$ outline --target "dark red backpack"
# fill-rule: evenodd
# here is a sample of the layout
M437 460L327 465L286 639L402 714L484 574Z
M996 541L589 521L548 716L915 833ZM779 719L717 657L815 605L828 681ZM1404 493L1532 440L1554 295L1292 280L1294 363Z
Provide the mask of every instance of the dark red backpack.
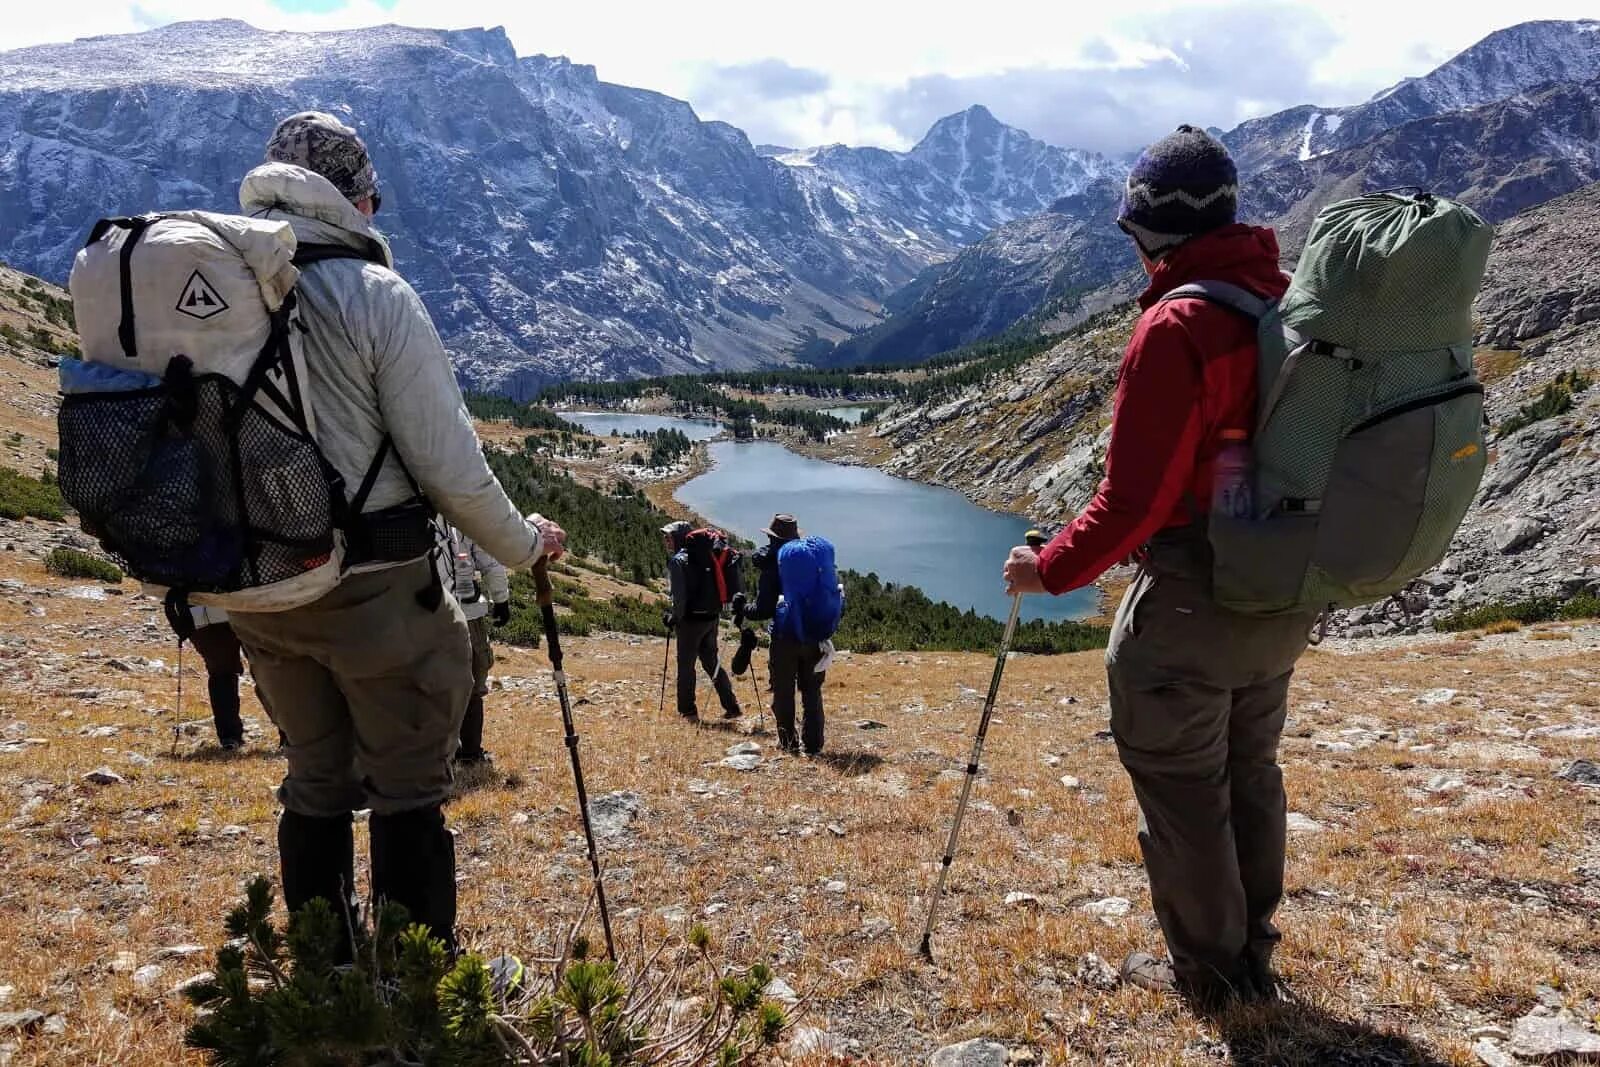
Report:
M723 609L742 588L742 555L731 546L726 535L716 528L707 527L691 531L685 536L683 549L686 559L685 572L688 614L691 619L705 620L719 617Z

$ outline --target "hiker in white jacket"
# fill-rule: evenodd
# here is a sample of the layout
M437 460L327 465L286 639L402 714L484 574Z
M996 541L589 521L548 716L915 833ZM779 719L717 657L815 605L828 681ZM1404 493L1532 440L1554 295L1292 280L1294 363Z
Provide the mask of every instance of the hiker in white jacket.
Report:
M473 691L460 730L460 742L456 757L457 766L483 765L490 763L490 754L483 749L484 699L488 692L489 672L495 662L490 637L490 622L502 626L510 621L509 582L507 569L479 546L464 532L451 528L449 534L451 548L447 570L455 597L468 624L472 650Z
M344 480L353 513L346 577L333 591L312 604L282 612L231 614L272 717L286 736L288 771L278 796L286 809L278 826L284 897L291 910L322 896L343 916L354 893L352 811L370 808L372 898L397 902L453 947L456 900L454 845L440 809L452 786L452 756L473 686L471 643L463 611L444 593L430 557L434 550L433 508L507 565L517 569L562 554L565 534L553 521L519 514L487 466L444 349L418 296L393 269L389 247L369 223L381 204L376 174L358 133L330 115L310 111L284 119L267 143L267 161L244 177L239 196L246 215L289 222L297 237L306 362L317 404L317 444Z

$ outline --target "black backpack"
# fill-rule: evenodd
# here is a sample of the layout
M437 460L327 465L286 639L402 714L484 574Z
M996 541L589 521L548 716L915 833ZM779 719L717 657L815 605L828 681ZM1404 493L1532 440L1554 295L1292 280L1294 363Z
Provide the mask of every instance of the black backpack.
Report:
M686 535L684 545L687 614L690 619L704 620L719 618L723 608L730 603L734 594L742 590L742 555L732 547L723 531L708 527L695 530Z

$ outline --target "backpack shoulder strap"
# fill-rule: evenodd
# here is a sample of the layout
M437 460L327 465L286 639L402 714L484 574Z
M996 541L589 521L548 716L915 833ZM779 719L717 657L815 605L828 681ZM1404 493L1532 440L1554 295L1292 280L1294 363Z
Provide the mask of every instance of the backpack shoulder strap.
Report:
M1215 280L1202 280L1180 286L1163 295L1157 302L1162 303L1182 299L1201 299L1230 309L1255 321L1261 321L1271 306L1270 302L1242 287L1231 283Z
M377 263L381 261L371 251L365 252L349 246L335 243L307 243L298 243L292 259L293 265L301 269L313 264L330 260L345 259Z

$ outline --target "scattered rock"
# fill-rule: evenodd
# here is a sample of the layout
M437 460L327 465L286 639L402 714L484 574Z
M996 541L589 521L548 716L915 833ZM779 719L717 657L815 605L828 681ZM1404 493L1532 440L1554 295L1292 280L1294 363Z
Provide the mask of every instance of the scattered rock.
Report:
M848 1047L844 1038L816 1027L808 1026L800 1026L793 1031L787 1047L788 1054L795 1058L810 1056L829 1058L845 1055Z
M1557 773L1557 777L1580 785L1600 788L1600 766L1594 762L1586 759L1577 759Z
M1439 773L1430 778L1423 788L1425 792L1437 794L1456 791L1464 788L1465 784L1463 780L1445 773Z
M524 812L516 812L510 816L509 821L511 825L526 825L530 820L530 816Z
M829 823L826 828L829 833L836 837L844 837L846 832L842 825L835 823Z
M787 1006L793 1006L799 1003L799 996L791 986L781 978L773 977L763 989L764 995Z
M1036 904L1039 898L1033 894L1020 891L1012 891L1007 893L1004 899L1004 903L1009 906L1015 906Z
M137 965L137 957L135 953L130 951L120 951L116 955L108 966L112 973L128 973L133 971Z
M1081 957L1075 969L1074 976L1079 983L1087 987L1107 991L1115 990L1120 982L1118 973L1106 960L1094 953L1088 953Z
M871 939L887 935L893 931L893 924L887 919L880 917L870 917L862 923L860 931L864 937Z
M1538 542L1545 534L1545 526L1536 519L1525 515L1508 520L1495 531L1494 543L1497 550L1503 554L1514 554Z
M1566 1010L1552 1011L1548 1008L1539 1008L1513 1023L1510 1045L1511 1050L1515 1055L1526 1058L1569 1056L1600 1056L1600 1036Z
M1416 703L1426 705L1436 705L1448 703L1457 696L1457 691L1449 688L1436 688L1421 693L1415 699Z
M1115 920L1127 916L1131 911L1131 902L1125 898L1113 896L1094 901L1087 902L1081 905L1079 909L1099 918L1109 925L1115 925Z
M1075 776L1070 775L1063 775L1060 779L1060 784L1065 788L1071 790L1080 790L1084 786L1080 779Z
M725 755L730 756L753 755L760 753L761 747L757 742L746 741L735 744L726 750Z
M760 756L755 754L741 754L727 757L719 761L720 765L737 771L746 772L755 770L762 761Z
M617 791L589 800L589 812L593 831L596 837L609 838L621 835L638 815L641 803L639 793L632 791Z
M42 1012L31 1009L21 1011L0 1013L0 1033L15 1032L31 1032L41 1027L47 1017Z
M841 880L831 880L825 884L824 888L827 893L834 894L842 894L846 892L848 888L847 883Z
M940 1048L929 1060L930 1067L1008 1067L1009 1053L1005 1046L985 1039L976 1039Z
M873 730L886 729L888 724L872 719L859 720L855 723L856 727L861 730Z
M123 777L115 772L108 766L101 766L89 772L83 776L83 780L98 785L110 785L119 784L124 781Z
M1320 832L1325 829L1325 825L1299 812L1290 812L1287 816L1287 829L1292 832L1315 833Z
M65 1033L67 1029L66 1018L62 1013L55 1013L46 1017L42 1028L44 1033L52 1035L60 1035Z
M157 964L152 963L141 967L134 971L132 977L134 982L142 987L148 987L154 984L164 972L164 968Z
M204 946L196 944L180 944L162 948L155 953L154 958L158 960L177 959L182 959L201 954L206 951Z
M1473 1046L1473 1052L1480 1062L1488 1067L1519 1067L1519 1062L1513 1057L1504 1051L1499 1044L1492 1040L1485 1038L1477 1041Z

